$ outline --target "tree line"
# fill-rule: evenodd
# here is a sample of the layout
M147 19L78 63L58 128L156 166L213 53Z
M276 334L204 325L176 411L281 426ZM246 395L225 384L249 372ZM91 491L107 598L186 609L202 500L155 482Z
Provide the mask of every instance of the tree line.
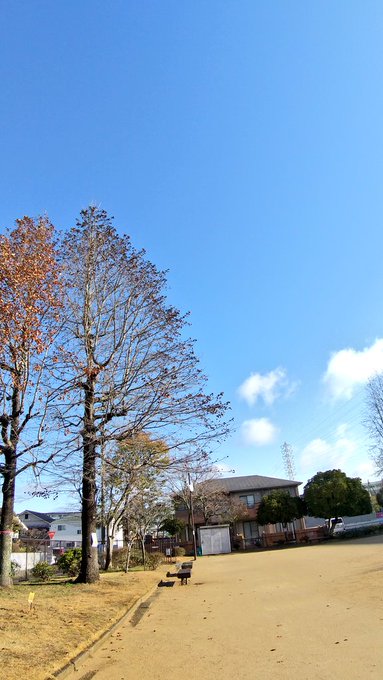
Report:
M0 469L3 498L0 523L0 585L9 587L14 505L17 478L29 468L37 476L48 467L60 480L79 472L82 516L82 560L78 582L91 583L99 579L95 540L97 513L97 471L100 464L106 466L116 501L117 488L125 482L135 485L138 471L149 471L165 466L189 466L208 459L211 442L219 441L228 434L227 405L222 394L210 394L194 348L194 340L188 336L188 318L167 301L166 274L149 261L144 250L137 250L126 235L120 235L105 211L91 205L82 211L74 227L60 235L46 217L18 219L14 228L0 236ZM136 445L144 435L148 438L144 447Z

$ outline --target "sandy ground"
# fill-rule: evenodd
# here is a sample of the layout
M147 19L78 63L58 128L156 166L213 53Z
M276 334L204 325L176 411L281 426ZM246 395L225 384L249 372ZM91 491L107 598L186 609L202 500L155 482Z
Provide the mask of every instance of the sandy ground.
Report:
M163 572L162 567L160 572L148 571L131 572L127 574L121 572L102 574L99 582L91 585L75 584L63 578L49 582L22 583L13 588L0 590L0 680L19 680L26 677L30 680L45 680L49 674L62 668L64 664L97 640L131 608L151 591L155 590L160 576ZM28 599L31 592L35 594L33 610L29 608Z
M74 674L78 680L152 680L181 677L196 680L240 678L246 680L283 679L298 677L302 680L358 680L383 678L383 536L373 538L265 552L199 558L195 564L192 579L186 587L177 583L171 588L159 588L147 607L126 620Z

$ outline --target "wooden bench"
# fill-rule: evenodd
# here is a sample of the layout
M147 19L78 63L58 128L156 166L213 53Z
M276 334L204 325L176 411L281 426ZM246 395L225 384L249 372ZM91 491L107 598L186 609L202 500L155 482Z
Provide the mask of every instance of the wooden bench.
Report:
M191 570L181 569L177 572L177 579L178 577L181 581L181 585L187 585L187 582L190 577L191 579Z
M180 569L184 570L191 570L193 567L193 563L189 561L187 562L182 563Z
M168 571L166 575L168 579L169 578L176 578L180 579L181 583L181 585L187 585L187 581L191 578L192 563L183 563L180 568L175 572L177 573L172 573Z

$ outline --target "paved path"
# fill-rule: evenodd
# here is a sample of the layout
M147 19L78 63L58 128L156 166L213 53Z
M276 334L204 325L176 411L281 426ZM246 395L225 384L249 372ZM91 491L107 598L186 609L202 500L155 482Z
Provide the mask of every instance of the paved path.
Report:
M126 620L89 660L80 666L75 674L76 680L155 680L185 678L192 680L232 680L236 678L243 680L286 680L294 676L304 680L381 680L383 671L383 570L383 544L356 541L343 543L257 553L198 558L193 571L193 577L187 586L181 586L178 581L172 588L158 588L148 607Z

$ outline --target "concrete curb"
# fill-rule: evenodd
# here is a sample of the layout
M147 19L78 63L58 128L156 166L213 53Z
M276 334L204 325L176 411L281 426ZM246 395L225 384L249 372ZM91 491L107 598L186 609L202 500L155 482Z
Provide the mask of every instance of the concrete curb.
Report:
M62 680L79 671L79 666L104 644L108 638L127 618L132 616L141 605L152 597L157 590L158 584L151 588L148 592L136 601L118 620L113 623L111 627L104 631L97 640L89 644L87 648L78 654L69 661L60 669L48 675L47 678L54 678L58 680Z

